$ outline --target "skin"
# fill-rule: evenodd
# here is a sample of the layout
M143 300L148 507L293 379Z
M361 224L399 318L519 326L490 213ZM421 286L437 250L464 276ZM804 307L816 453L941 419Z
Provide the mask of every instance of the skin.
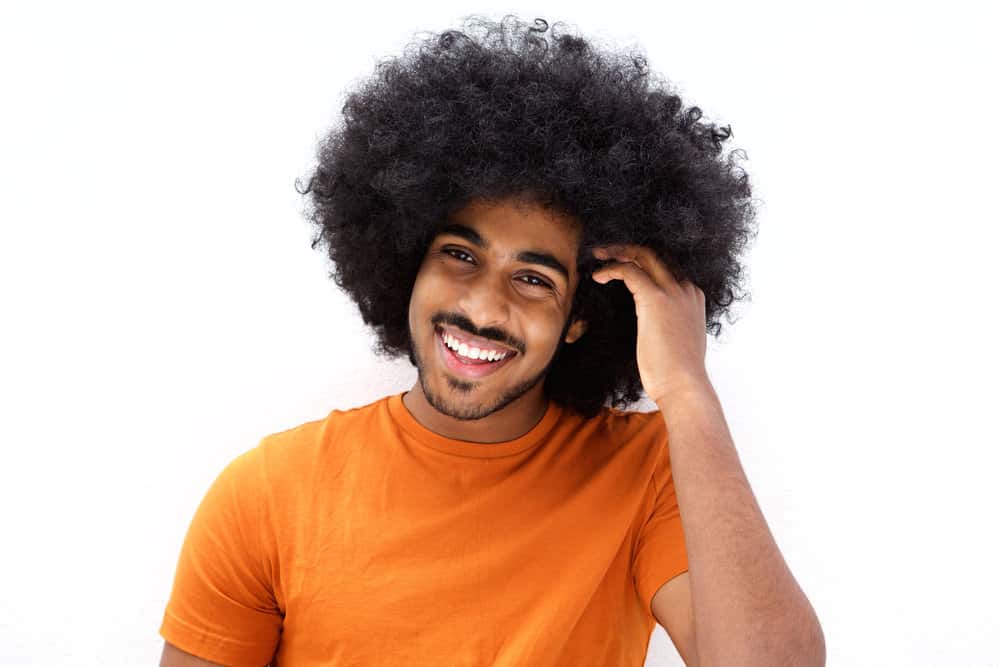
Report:
M705 364L706 338L705 299L703 292L689 281L678 281L650 248L624 244L594 251L597 258L615 260L591 275L599 284L622 279L634 297L638 322L637 360L644 391L657 403L668 427L671 470L684 529L690 571L667 582L654 596L651 605L654 616L667 629L687 665L825 665L825 640L817 616L786 564L770 532L741 465L718 398L709 379Z
M580 232L574 221L530 204L511 200L500 203L475 202L454 215L454 221L477 232L489 248L480 247L465 238L451 234L438 235L429 246L415 282L409 307L409 326L418 368L418 381L402 398L406 407L420 423L443 436L484 444L514 439L529 431L543 416L548 404L543 394L543 380L560 344L572 344L586 331L586 323L567 321L579 279L576 268ZM519 352L503 368L480 380L469 381L448 371L438 355L435 325L443 322L453 328L508 344ZM216 665L165 642L160 667L207 667ZM516 259L525 250L549 254L567 269L568 277L549 267Z
M825 665L825 643L817 616L785 563L750 488L705 366L706 330L704 293L688 281L679 282L649 248L624 244L595 250L595 258L613 261L592 274L598 284L621 279L633 294L638 322L637 359L644 392L657 403L668 427L672 473L685 532L689 570L665 583L652 598L651 613L666 630L687 665ZM579 232L573 221L529 204L506 201L473 203L458 213L454 220L479 234L486 248L455 234L441 234L432 241L420 268L410 301L409 326L418 368L418 381L402 398L409 412L428 429L450 438L485 443L516 439L537 424L547 408L542 382L559 345L575 343L585 332L587 323L567 321L579 277L576 272ZM473 380L457 376L442 364L435 327L440 324L503 343L519 351L505 366L485 378ZM214 665L166 644L161 667ZM566 267L569 275L516 258L524 250L548 253Z
M419 378L402 399L409 412L427 428L446 437L480 443L500 442L518 438L539 422L547 407L542 384L560 344L572 344L586 331L584 321L567 322L579 277L576 268L580 233L574 221L534 205L513 201L487 203L478 201L455 213L454 222L474 230L483 240L485 247L452 233L439 234L430 245L418 273L410 299L409 326ZM459 376L443 365L436 327L442 326L502 343L517 350L517 354L491 375L476 379ZM523 250L549 254L567 269L567 277L554 268L517 259Z
M186 652L175 646L165 641L160 660L160 667L227 667L218 663L208 661Z

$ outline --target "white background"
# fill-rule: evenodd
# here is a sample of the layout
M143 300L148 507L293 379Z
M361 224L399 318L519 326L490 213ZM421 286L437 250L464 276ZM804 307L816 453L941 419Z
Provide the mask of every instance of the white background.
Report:
M292 182L308 173L317 139L336 119L346 89L421 30L442 30L472 11L568 21L585 35L644 48L649 61L714 121L731 124L761 205L759 237L749 256L751 299L721 342L711 341L707 361L748 476L784 556L821 617L831 665L1000 665L994 636L998 623L996 447L997 357L997 127L995 22L970 3L908 4L655 3L648 10L618 4L421 2L404 8L374 2L343 6L330 1L316 4L202 3L24 3L0 9L0 316L0 415L3 597L0 603L0 665L140 665L157 663L162 643L157 633L185 530L202 495L225 464L267 434L411 387L415 375L408 362L377 359L355 309L329 280ZM663 629L655 629L647 665L681 665Z

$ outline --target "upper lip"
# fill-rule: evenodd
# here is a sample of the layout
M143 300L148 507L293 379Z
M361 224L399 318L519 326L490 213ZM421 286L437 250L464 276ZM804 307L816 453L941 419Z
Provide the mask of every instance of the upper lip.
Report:
M482 349L503 349L516 354L517 351L505 345L486 339L470 335L463 331L439 324L440 329L462 341L472 346L476 346Z

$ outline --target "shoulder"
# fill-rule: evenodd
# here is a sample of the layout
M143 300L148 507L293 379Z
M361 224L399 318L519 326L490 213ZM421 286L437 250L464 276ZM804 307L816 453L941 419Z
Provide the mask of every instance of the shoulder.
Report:
M638 443L642 446L658 449L666 445L667 433L666 425L661 413L657 410L651 411L605 407L600 414L593 418L599 429L618 441L632 443Z
M641 469L648 472L654 488L658 489L670 475L668 431L665 419L659 410L645 411L630 409L629 410L606 407L597 418L602 419L602 428L606 430L609 437L621 447L626 447L642 460L639 464Z
M597 451L616 456L623 455L640 467L652 469L666 451L667 429L662 415L658 410L650 412L633 409L624 409L605 406L596 416L588 417L568 411L558 430L561 438L585 442L586 449L592 452Z
M324 460L347 453L352 446L356 446L364 440L362 436L378 428L380 423L385 419L387 396L358 407L334 409L321 418L304 422L292 427L270 433L262 438L254 449L245 455L258 459L259 463L272 475L280 475L292 472L300 472Z

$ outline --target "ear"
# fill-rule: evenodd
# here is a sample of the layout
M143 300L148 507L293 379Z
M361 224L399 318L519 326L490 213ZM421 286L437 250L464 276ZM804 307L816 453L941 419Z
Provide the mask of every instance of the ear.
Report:
M586 330L587 326L587 322L581 319L576 319L567 331L565 338L566 343L572 344L582 336Z

